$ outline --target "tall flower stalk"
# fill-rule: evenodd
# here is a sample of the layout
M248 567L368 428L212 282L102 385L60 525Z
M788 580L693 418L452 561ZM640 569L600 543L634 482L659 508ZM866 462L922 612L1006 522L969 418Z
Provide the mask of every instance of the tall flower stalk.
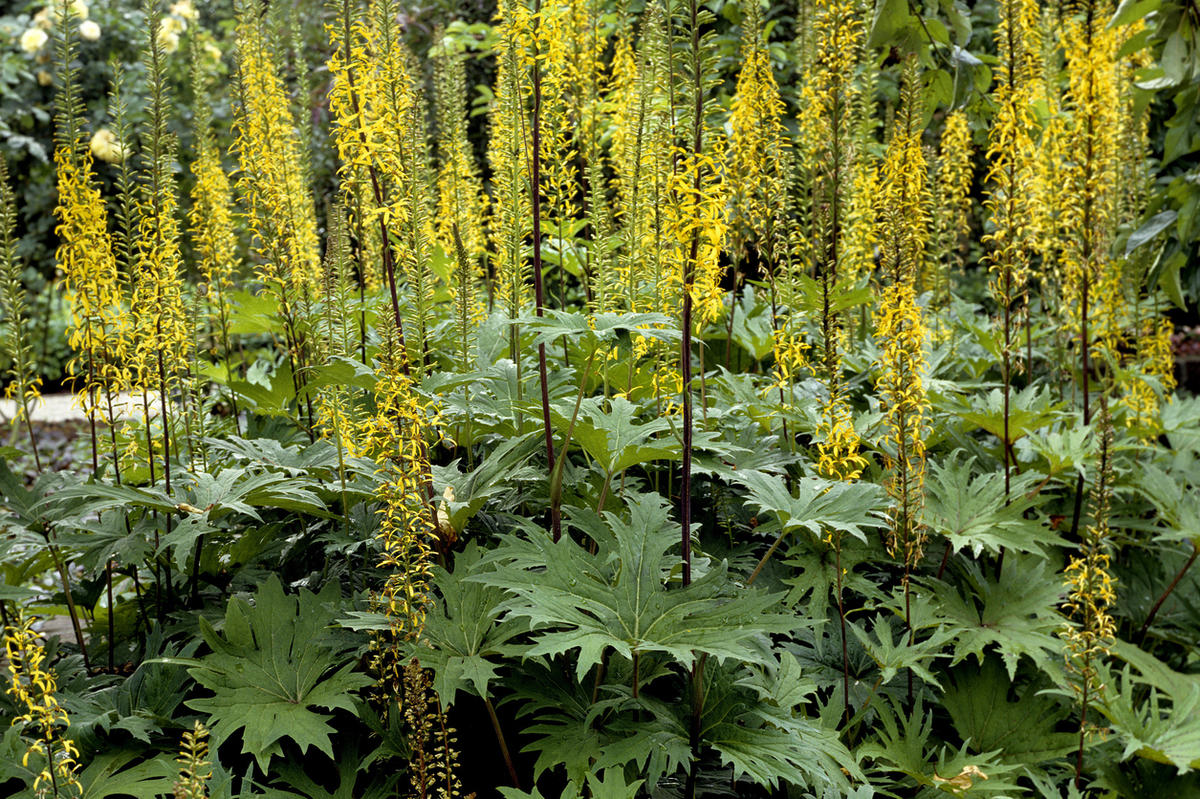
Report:
M1065 21L1062 36L1067 65L1068 81L1065 105L1072 119L1063 132L1064 146L1070 155L1064 177L1064 206L1061 212L1062 228L1063 298L1070 314L1068 324L1078 340L1082 420L1086 426L1092 421L1091 388L1096 359L1093 347L1098 328L1106 327L1106 318L1116 311L1097 290L1111 283L1112 265L1109 252L1115 228L1119 130L1121 104L1115 82L1116 74L1114 59L1119 40L1117 31L1108 29L1106 16L1089 0L1080 14ZM1071 527L1073 536L1078 529L1084 494L1083 474L1077 480Z
M1072 557L1065 571L1065 581L1068 594L1064 609L1070 623L1061 634L1066 644L1066 664L1079 700L1080 714L1075 770L1075 787L1081 789L1083 761L1089 708L1100 687L1098 667L1115 637L1115 622L1109 610L1117 599L1111 571L1111 549L1109 520L1113 475L1113 432L1106 394L1102 394L1099 402L1098 433L1100 444L1098 471L1092 494L1092 522L1084 531L1078 554Z
M25 288L21 273L21 262L17 254L15 233L17 208L14 195L9 182L6 159L0 156L0 308L7 326L7 333L2 344L4 353L10 365L8 370L9 382L6 392L7 397L15 400L16 408L15 425L24 422L37 471L41 473L42 467L37 440L30 413L32 404L39 399L41 378L36 374Z
M902 561L904 571L905 621L912 641L910 582L913 571L922 554L927 535L921 519L925 473L925 439L930 408L924 383L926 327L916 294L917 279L924 266L929 233L927 171L917 123L921 112L916 64L911 58L905 70L901 102L885 161L881 213L887 235L883 249L883 277L875 319L875 335L880 351L876 387L885 415L885 431L882 443L886 462L888 491L893 501L887 544L890 553Z
M233 383L233 372L230 327L232 309L228 295L242 267L234 218L232 187L221 160L221 153L211 130L212 115L208 94L207 79L197 55L193 53L192 80L194 110L193 133L195 153L191 166L194 182L191 194L192 206L188 213L189 232L195 252L207 318L207 335L219 360L225 362L226 382ZM235 391L230 391L229 399L235 430L240 436L240 421Z
M307 354L303 311L317 295L320 279L320 262L315 213L306 180L307 169L303 142L290 113L290 102L260 9L242 1L238 11L237 40L237 98L233 126L234 148L240 165L237 187L244 206L258 278L276 301L284 324L287 350L297 395L301 386Z
M1030 85L1035 76L1029 53L1030 24L1037 21L1028 0L1005 0L995 35L1001 55L997 87L992 95L998 112L990 130L988 182L991 188L986 203L994 228L982 239L990 248L988 253L989 289L998 309L1001 328L1001 376L1003 396L1003 425L1002 456L1004 467L1006 499L1010 489L1013 454L1010 427L1010 397L1016 352L1019 348L1018 323L1028 291L1030 253L1027 222L1031 213L1027 188L1033 179L1035 150L1032 135L1033 124Z

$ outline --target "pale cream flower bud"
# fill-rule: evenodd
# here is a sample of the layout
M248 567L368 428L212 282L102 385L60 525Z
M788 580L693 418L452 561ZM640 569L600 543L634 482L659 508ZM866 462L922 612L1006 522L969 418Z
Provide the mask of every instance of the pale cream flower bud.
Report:
M125 158L125 148L112 131L106 128L100 128L95 132L90 141L89 145L94 157L109 163L120 164Z
M35 53L39 51L49 38L47 33L42 28L34 27L26 30L20 37L20 45L23 50L28 53Z

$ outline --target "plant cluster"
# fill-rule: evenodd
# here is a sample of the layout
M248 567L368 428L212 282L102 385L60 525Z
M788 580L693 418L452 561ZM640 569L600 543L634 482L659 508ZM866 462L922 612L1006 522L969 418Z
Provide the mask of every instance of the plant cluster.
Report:
M1155 150L1153 19L1097 1L998 0L969 15L958 4L802 0L794 11L743 4L500 1L489 25L452 22L422 37L396 0L329 0L316 49L297 14L242 0L221 20L233 39L228 65L203 58L203 21L145 0L141 67L112 69L103 128L89 125L78 60L87 4L55 0L47 15L54 54L57 287L68 309L69 383L86 422L90 465L45 469L30 411L40 396L16 230L19 196L0 167L0 299L16 426L36 472L28 481L0 463L0 603L10 679L0 710L0 789L17 797L328 797L1017 796L1185 796L1200 790L1200 569L1200 401L1176 390L1170 303L1183 303L1169 264L1180 244L1154 212ZM33 615L66 618L72 635L42 637ZM194 114L178 115L176 70L184 70Z

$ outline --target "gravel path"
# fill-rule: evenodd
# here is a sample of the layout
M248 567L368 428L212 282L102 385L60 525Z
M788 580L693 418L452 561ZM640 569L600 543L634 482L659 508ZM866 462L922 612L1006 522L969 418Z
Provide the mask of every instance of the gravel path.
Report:
M31 417L34 422L47 423L55 423L86 420L86 415L77 405L75 395L64 393L44 396L34 403L31 409ZM115 407L117 418L125 418L139 416L142 402L140 395L121 394L116 398ZM17 411L16 400L0 399L0 420L9 421L14 418Z

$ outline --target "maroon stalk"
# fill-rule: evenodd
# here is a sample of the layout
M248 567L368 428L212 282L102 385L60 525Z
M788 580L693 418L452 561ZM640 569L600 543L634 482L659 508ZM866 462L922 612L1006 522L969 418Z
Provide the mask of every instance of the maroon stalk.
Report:
M533 112L531 130L531 194L533 250L532 265L535 287L535 310L538 317L543 317L544 295L541 252L540 146L541 78L538 57L538 41L541 5L540 0L534 0L534 20L533 45L535 49L533 67ZM547 456L548 469L553 470L556 463L550 417L546 354L544 342L538 344L538 361L543 425ZM554 542L561 538L561 512L558 501L551 501L551 524Z

